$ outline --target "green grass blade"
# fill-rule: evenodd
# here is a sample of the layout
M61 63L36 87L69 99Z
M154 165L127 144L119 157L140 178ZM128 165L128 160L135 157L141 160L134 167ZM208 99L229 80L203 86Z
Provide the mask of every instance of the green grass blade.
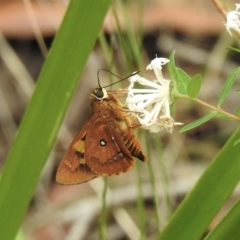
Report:
M16 240L25 240L26 239L24 235L22 230L19 230L15 239Z
M19 130L9 154L7 161L4 167L0 185L0 218L1 240L9 240L15 237L33 194L38 181L39 176L55 140L66 110L78 81L78 79L83 69L88 56L93 47L107 10L111 0L104 0L100 1L96 0L89 1L79 0L71 0L62 24L53 44L52 48L41 72L35 91L23 118Z
M177 210L171 218L168 224L157 239L160 240L170 240L174 239L183 240L189 239L194 240L199 240L207 229L209 224L228 198L240 180L240 148L237 146L233 146L236 141L240 138L240 128L233 135L221 150L219 153L204 172L193 189L186 197Z
M205 239L206 240L216 240L235 239L240 239L239 223L240 221L240 200L238 200L228 213L222 220L208 235Z

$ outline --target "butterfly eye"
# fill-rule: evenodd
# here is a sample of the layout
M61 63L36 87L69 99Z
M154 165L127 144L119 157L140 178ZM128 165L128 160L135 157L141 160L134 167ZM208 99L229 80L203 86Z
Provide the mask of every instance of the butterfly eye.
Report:
M103 90L102 88L97 88L99 89L96 89L95 95L97 99L103 99L104 95Z
M102 99L108 98L108 96L107 91L103 88L96 88L93 93L94 97L99 100L104 100Z

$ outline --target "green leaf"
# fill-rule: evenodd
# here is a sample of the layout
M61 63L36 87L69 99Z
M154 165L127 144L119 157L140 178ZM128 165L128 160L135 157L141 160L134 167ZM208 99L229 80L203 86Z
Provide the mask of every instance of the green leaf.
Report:
M110 0L104 0L100 1L96 0L89 1L81 0L71 0L63 21L58 33L55 38L52 48L44 65L40 75L33 95L25 113L16 137L11 149L4 167L0 184L0 238L4 240L9 240L14 239L27 210L37 184L42 169L53 146L59 129L72 96L77 85L79 77L84 67L88 57L95 43L104 18L110 4ZM98 70L93 68L94 71Z
M240 199L238 199L238 200L226 215L221 221L207 236L204 240L217 240L236 239L240 239L239 223L240 221Z
M174 52L170 55L169 59L170 61L167 66L168 67L168 71L169 77L171 80L172 81L173 81L175 87L177 86L177 82L178 78L177 71L174 60L175 52Z
M169 59L170 61L168 64L168 73L170 78L173 82L174 87L172 93L173 98L177 98L179 94L187 95L187 87L191 79L189 75L181 69L175 66L174 58L175 54L175 52L173 52L170 57Z
M240 137L240 129L238 129L232 136L209 165L191 191L185 198L174 214L172 216L170 220L158 237L157 240L171 240L175 239L180 240L187 240L185 239L197 240L201 239L206 231L210 223L215 217L232 193L239 182L240 178L240 149L238 146L234 147L233 145ZM239 232L239 218L240 214L238 209L236 215L234 226L235 230ZM216 238L216 240L223 239L239 239L239 237L235 238Z
M240 117L240 108L239 106L236 112L236 116L239 117Z
M226 48L236 52L240 53L240 49L239 49L232 47L229 46Z
M191 80L191 78L186 72L179 68L175 68L177 69L177 87L176 87L178 92L181 94L185 95L189 94L187 92L187 88Z
M233 71L233 72L227 79L224 85L218 101L218 107L222 106L221 105L225 100L232 86L236 79L236 78L240 71L240 67L239 67L237 68Z
M175 114L175 103L172 103L170 106L170 113L173 117Z
M216 114L217 113L213 111L203 117L187 125L180 129L179 133L182 133L189 130L197 127L205 123L215 116Z
M228 116L225 115L220 113L216 112L215 117L216 117L220 119L227 120L232 120L230 121L234 120Z
M202 81L202 78L200 74L198 74L192 78L189 83L187 87L187 92L189 97L194 98L196 98L200 90L201 85Z

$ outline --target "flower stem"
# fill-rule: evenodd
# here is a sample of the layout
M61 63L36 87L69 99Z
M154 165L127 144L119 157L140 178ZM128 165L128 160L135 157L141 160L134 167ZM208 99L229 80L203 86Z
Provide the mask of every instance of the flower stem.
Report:
M211 109L228 117L236 121L240 122L240 118L239 118L236 116L230 113L225 111L222 109L218 107L215 107L201 100L196 98L192 98L192 100L198 103Z
M212 0L213 3L216 7L219 12L224 18L226 21L226 16L224 7L222 3L218 0Z

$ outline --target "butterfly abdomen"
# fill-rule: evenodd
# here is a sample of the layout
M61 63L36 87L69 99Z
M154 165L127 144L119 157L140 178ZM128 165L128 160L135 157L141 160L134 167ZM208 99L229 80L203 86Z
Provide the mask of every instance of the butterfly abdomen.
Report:
M147 158L143 153L140 144L135 136L129 131L128 130L128 134L124 134L123 136L123 140L124 144L129 151L130 151L131 155L137 158L142 161L146 161L147 159Z

